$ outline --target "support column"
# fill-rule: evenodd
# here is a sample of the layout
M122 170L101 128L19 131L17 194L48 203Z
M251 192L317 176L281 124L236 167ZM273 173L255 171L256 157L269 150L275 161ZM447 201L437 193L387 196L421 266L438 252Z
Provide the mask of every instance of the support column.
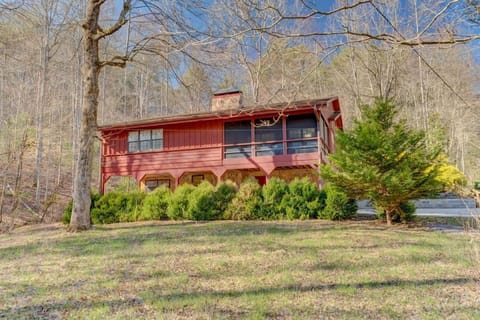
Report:
M184 172L179 170L174 170L176 171L172 171L171 173L174 179L174 189L176 189L180 184L180 178L183 176Z
M220 182L221 184L221 178L226 171L224 168L219 168L221 169L216 169L212 170L212 172L215 176L217 179L217 186Z
M101 195L103 195L105 191L105 186L106 180L105 176L102 171L100 175L100 189L99 191Z

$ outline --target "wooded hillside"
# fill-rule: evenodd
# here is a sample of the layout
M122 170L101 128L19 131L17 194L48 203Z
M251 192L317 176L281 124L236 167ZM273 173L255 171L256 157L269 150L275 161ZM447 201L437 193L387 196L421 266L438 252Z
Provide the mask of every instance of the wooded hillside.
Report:
M334 96L339 96L347 128L354 117L359 116L362 105L373 101L377 97L393 99L412 126L425 130L432 144L441 144L453 163L464 173L470 182L480 179L480 13L478 1L409 0L405 1L330 1L320 4L313 1L200 1L97 1L101 7L100 20L103 25L114 27L124 8L128 9L118 31L100 41L101 58L107 62L101 72L99 82L98 124L209 110L212 92L236 86L244 92L244 104L253 105ZM75 0L0 0L0 223L28 221L56 220L71 196L73 161L79 150L75 143L78 132L83 92L82 73L85 55L82 43L82 33L87 1ZM98 186L98 156L94 162L92 189Z

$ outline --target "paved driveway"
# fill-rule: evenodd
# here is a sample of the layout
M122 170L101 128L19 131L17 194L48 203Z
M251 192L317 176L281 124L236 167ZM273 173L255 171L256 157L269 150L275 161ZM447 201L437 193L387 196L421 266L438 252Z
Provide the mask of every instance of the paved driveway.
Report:
M448 217L476 217L480 218L480 208L466 208L462 209L462 208L447 209L425 208L417 208L416 213L417 216L425 216ZM375 214L375 210L368 208L362 208L357 211L357 213L362 214Z

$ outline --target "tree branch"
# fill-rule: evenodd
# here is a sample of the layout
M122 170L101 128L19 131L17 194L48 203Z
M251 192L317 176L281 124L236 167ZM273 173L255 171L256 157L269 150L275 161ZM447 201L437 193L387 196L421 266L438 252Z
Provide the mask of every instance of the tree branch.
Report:
M127 15L131 9L131 0L124 0L122 10L115 24L109 28L105 30L98 26L98 30L99 32L96 36L95 38L99 40L100 39L104 38L116 32L117 31L124 25L128 22ZM104 1L105 0L101 1L103 3Z
M438 20L440 16L442 16L449 7L455 3L459 1L458 0L454 0L452 1L451 1L441 10L437 13L427 25L416 37L417 39L419 38L428 31L433 24Z
M105 66L111 66L123 68L127 65L126 64L130 59L130 57L126 56L115 56L111 59L106 61L100 61L99 63L99 67L102 68Z

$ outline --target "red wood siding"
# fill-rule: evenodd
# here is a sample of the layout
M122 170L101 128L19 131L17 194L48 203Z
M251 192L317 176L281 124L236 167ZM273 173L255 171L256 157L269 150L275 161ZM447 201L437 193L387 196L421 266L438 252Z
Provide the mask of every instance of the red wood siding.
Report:
M136 172L151 171L163 172L167 170L178 169L193 169L207 167L217 167L222 165L222 147L209 148L190 150L169 151L155 152L148 152L105 157L102 163L105 174L125 175Z
M208 148L222 145L223 133L223 123L219 120L213 120L197 123L192 123L181 126L164 126L164 151L179 150L188 150L200 148Z
M182 123L178 121L174 123L150 122L145 126L138 124L124 127L106 128L101 130L103 139L102 156L102 186L109 177L118 175L135 177L139 181L145 174L169 174L178 181L181 175L188 172L212 171L218 178L228 170L237 169L262 170L267 177L275 168L299 168L303 167L316 168L323 159L321 152L286 154L286 144L285 120L283 120L284 155L256 157L254 151L251 158L239 158L223 159L223 132L224 122L229 121L251 120L271 116L278 116L278 110L251 114L246 114L223 118L213 117L196 121L189 120ZM163 129L163 149L158 151L128 153L128 131L148 129ZM331 117L339 112L338 103L327 103L320 106L309 105L282 112L285 116L296 114L313 114L317 111L317 116L322 115L326 120L330 128L329 150L333 149L333 132L335 125L341 125L341 120L332 121ZM318 139L320 143L317 147L321 149L322 139ZM252 131L252 141L254 136Z

